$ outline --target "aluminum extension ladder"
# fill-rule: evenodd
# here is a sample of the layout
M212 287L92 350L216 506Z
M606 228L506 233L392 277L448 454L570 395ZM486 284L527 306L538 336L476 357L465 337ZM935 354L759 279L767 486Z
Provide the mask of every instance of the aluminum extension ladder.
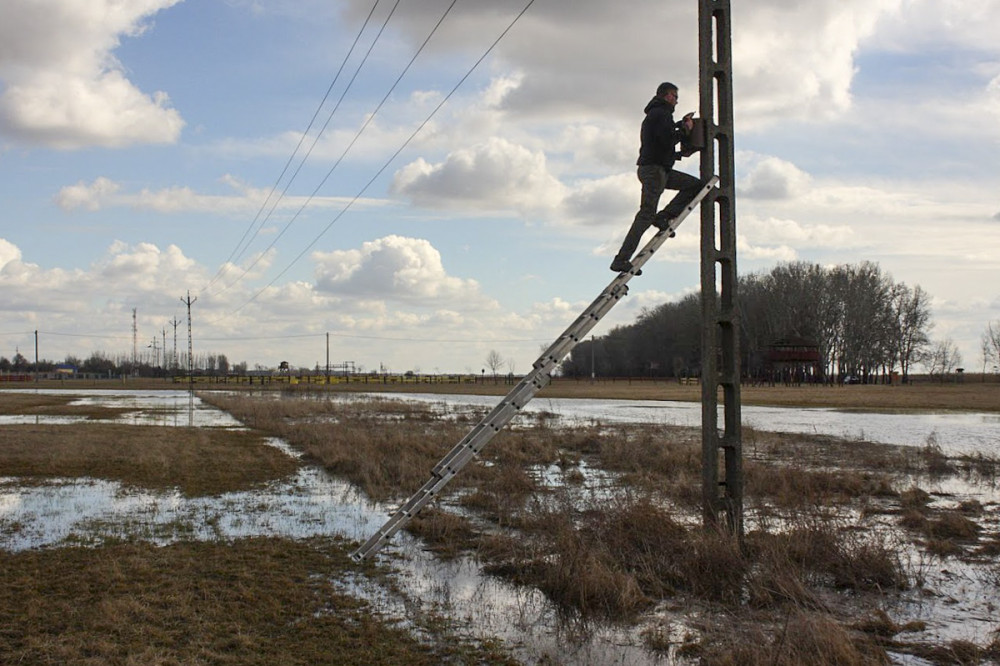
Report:
M632 271L620 273L533 365L532 371L433 468L431 479L394 513L384 525L350 556L359 561L378 551L427 504L435 498L448 482L464 468L506 424L510 422L537 393L549 383L556 366L617 303L628 291L627 283L669 237L673 237L676 229L690 213L718 183L718 177L712 176L682 213L671 221L669 227L657 232L632 261Z

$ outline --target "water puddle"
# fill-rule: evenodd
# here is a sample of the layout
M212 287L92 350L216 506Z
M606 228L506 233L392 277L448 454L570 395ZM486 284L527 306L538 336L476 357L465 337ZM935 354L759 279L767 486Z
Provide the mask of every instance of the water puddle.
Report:
M65 389L4 389L9 392L69 396L74 397L69 406L99 407L123 411L113 418L92 418L84 416L49 415L0 415L0 425L17 424L42 425L68 425L84 422L151 426L188 427L243 428L242 424L228 414L202 402L199 398L190 392L181 390L112 392L107 390Z

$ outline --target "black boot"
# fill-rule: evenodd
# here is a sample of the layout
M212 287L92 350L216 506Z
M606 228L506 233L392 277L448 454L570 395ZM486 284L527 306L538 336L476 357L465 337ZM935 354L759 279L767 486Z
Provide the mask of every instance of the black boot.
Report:
M616 257L609 268L613 271L619 273L632 271L633 267L630 261ZM633 274L637 276L643 274L640 269Z

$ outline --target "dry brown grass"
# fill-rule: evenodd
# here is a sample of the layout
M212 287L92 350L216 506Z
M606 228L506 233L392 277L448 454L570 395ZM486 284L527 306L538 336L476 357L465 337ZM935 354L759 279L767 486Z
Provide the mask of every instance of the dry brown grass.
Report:
M522 467L510 464L501 464L481 469L482 480L471 492L462 496L458 501L462 506L473 509L501 527L513 526L522 512L527 499L542 490L535 481Z
M817 519L774 533L750 533L745 551L730 536L679 524L674 513L655 504L648 495L635 498L624 497L579 514L559 501L529 513L519 526L528 539L519 544L499 536L481 542L478 554L486 571L543 589L564 611L619 619L635 615L657 599L685 595L738 608L748 603L751 607L774 610L789 607L823 610L819 589L862 591L904 589L909 582L896 545L878 533L863 533L837 521Z
M785 600L804 605L812 605L812 598L800 595L799 590L806 588L817 590L825 587L858 591L888 591L906 589L910 583L897 545L882 533L855 529L834 518L823 518L812 515L782 532L753 534L748 537L753 561L761 563L760 578L751 580L751 588L759 603L766 606L783 599L783 590L796 591ZM799 579L792 586L781 580L791 574Z
M433 641L417 639L410 631L383 620L367 604L344 592L336 583L337 577L356 569L342 544L323 540L246 539L230 543L180 543L163 547L135 544L111 546L97 549L65 548L0 555L0 663L63 664L423 664L458 663L511 664L516 663L494 647L466 642L449 633L435 618L415 616L417 624L434 623Z
M454 558L465 552L476 548L479 542L480 536L468 519L432 506L424 509L406 526L408 531L424 540L432 551L445 558Z
M23 393L8 391L0 391L0 414L9 415L47 416L57 415L61 416L80 417L91 419L113 419L133 410L128 409L95 405L74 405L68 404L78 399L74 396L31 393Z
M800 666L806 664L813 666L868 666L891 663L887 654L876 642L864 635L853 634L834 618L823 613L792 610L781 625L772 631L757 630L734 634L731 630L717 629L702 642L703 649L701 663L707 666Z
M127 485L152 488L177 488L186 495L211 495L244 489L292 474L300 463L276 448L265 444L262 435L247 432L210 429L94 424L84 424L78 426L12 425L0 427L0 466L5 475L20 477L89 477L117 481Z
M208 394L203 399L224 409L246 424L282 438L305 454L308 459L354 483L373 499L381 500L417 490L429 477L431 469L467 431L467 424L444 421L435 417L421 407L385 400L352 402L306 399L279 400L239 395Z
M786 465L778 466L750 462L745 465L745 493L761 504L785 509L793 507L816 507L856 502L866 498L897 496L890 474L886 472L830 469L813 469L791 468Z
M437 512L412 528L429 537L435 548L451 551L475 545L487 569L539 587L567 609L604 616L633 615L654 599L682 592L730 604L749 595L764 607L788 602L814 607L816 585L860 590L902 588L907 583L894 551L876 535L864 535L830 519L821 507L898 495L886 473L873 471L891 457L888 447L851 447L824 437L782 448L782 437L761 435L762 460L747 465L747 493L752 502L811 515L815 519L760 538L748 557L733 548L731 540L678 525L673 512L652 499L654 495L695 509L700 501L700 447L695 429L669 427L553 428L543 424L500 434L503 441L485 452L490 465L472 464L459 476L472 487L459 501L498 528L516 528L528 536L532 545L513 552L498 537L478 544L466 521L450 522ZM286 400L295 406L244 396L211 398L245 421L289 439L335 473L344 474L372 493L404 495L426 482L429 470L450 446L428 446L420 438L432 433L434 442L459 440L468 426L441 422L417 406L406 422L417 434L406 437L390 422L374 418L393 403ZM572 461L576 457L592 457L602 468L620 473L625 487L642 488L640 496L624 495L582 512L566 496L566 489L542 489L526 471L530 466ZM816 462L853 453L851 461L860 470L800 469L787 463L807 448ZM334 424L313 419L322 414Z

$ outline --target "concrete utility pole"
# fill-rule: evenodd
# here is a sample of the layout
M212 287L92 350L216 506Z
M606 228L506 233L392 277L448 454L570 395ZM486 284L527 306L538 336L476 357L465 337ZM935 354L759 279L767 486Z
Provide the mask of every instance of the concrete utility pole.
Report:
M740 398L739 310L737 296L737 250L736 241L731 33L730 0L699 0L699 28L700 114L705 123L706 146L701 153L701 179L719 176L718 188L706 197L701 206L702 392L703 519L706 527L723 526L739 539L743 538L743 485ZM720 386L724 402L724 429L720 432L718 425L718 400ZM725 513L725 523L720 522L720 513ZM720 450L724 458L720 467Z
M155 336L148 347L154 349L154 368L159 366L159 341Z
M132 327L133 341L132 372L134 374L136 373L138 360L137 343L137 309L133 307L132 312L133 323Z
M188 371L190 388L193 390L194 381L193 376L193 350L192 329L191 306L198 298L191 299L189 290L186 299L181 298L181 301L186 304L187 308L188 336Z
M174 317L171 321L173 328L173 353L171 369L175 371L178 367L177 344L177 326L182 322Z

